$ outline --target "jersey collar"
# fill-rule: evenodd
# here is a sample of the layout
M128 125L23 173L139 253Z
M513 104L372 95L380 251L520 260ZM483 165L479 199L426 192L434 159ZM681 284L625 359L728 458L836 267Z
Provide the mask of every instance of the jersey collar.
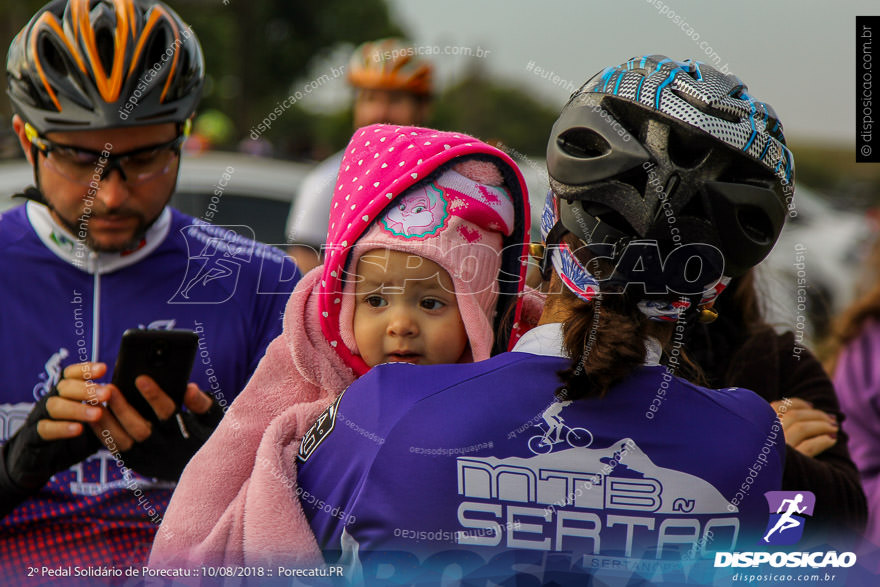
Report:
M526 332L517 342L512 350L514 352L523 352L537 355L558 357L565 358L567 357L563 349L563 344L562 323L549 323L537 326Z
M101 273L110 273L139 262L153 252L163 241L169 232L171 221L171 212L167 206L148 230L138 247L133 250L119 253L95 252L75 239L65 228L54 220L46 206L29 200L26 204L26 211L29 223L45 246L59 258L79 269L90 274Z
M562 323L557 322L540 325L528 331L521 337L512 350L512 352L523 352L537 355L567 358L563 346L563 340ZM659 366L661 355L661 345L654 337L647 337L645 341L646 353L644 366Z

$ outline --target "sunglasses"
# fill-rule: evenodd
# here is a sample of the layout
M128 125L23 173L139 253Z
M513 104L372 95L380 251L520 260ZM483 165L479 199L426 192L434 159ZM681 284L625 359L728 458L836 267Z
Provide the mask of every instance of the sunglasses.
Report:
M132 150L124 153L107 155L108 151L96 151L57 143L39 135L29 123L25 125L26 134L34 148L44 154L49 168L72 182L88 187L91 182L103 180L116 168L124 181L131 186L147 182L168 172L175 160L179 158L181 147L188 134L185 128L183 133L169 141Z

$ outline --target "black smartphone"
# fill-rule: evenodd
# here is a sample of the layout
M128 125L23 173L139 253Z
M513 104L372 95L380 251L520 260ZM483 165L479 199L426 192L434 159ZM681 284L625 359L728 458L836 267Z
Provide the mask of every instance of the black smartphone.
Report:
M183 402L183 398L191 373L198 345L198 335L193 331L181 329L130 329L125 331L122 337L114 369L112 382L122 393L128 402L146 419L154 423L158 423L158 417L135 385L135 378L141 375L149 375L175 403L179 410Z

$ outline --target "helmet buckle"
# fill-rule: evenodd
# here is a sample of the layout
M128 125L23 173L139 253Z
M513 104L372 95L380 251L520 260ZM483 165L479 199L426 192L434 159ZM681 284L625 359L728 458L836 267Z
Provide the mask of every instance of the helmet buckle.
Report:
M719 314L717 310L712 307L714 302L699 307L699 321L704 324L709 324L713 322L718 318Z

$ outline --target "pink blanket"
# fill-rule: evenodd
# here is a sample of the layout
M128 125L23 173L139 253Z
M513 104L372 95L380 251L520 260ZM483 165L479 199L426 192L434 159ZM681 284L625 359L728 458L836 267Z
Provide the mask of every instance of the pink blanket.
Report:
M318 416L337 395L323 390L344 390L355 378L354 374L330 348L323 336L317 319L316 296L312 295L320 278L321 267L302 278L288 302L282 334L272 342L249 383L237 398L212 436L185 469L154 542L149 564L154 566L177 567L200 565L286 565L312 566L324 562L295 493L295 469L292 465L301 437Z
M150 566L181 567L202 565L256 565L317 566L323 564L323 559L296 494L296 469L293 465L302 436L336 395L321 389L344 389L356 378L340 359L326 361L333 353L315 350L328 344L322 337L313 309L315 302L311 294L320 275L320 267L305 276L288 302L283 333L268 347L266 355L248 385L236 400L205 447L197 453L184 472L155 540L150 560ZM521 331L528 330L538 322L545 297L534 290L527 289L522 299ZM297 372L305 373L309 379L296 377Z

